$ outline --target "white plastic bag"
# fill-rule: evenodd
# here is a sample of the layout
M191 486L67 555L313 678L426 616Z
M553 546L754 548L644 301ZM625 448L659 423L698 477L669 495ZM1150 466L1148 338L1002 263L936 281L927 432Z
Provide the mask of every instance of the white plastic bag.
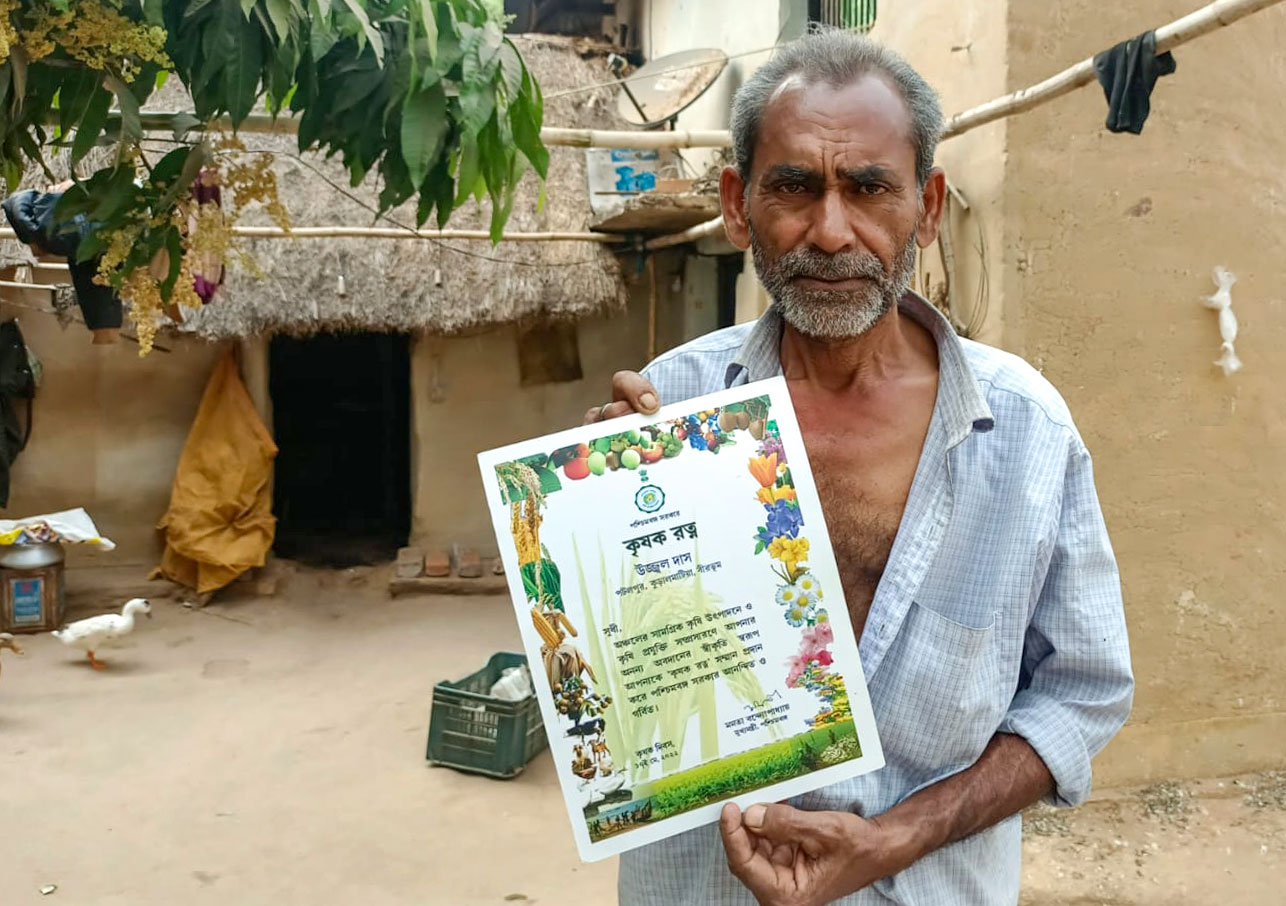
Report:
M71 510L40 515L17 520L0 520L0 545L28 544L44 542L85 543L104 551L114 550L115 546L109 539L100 536L96 527L87 512L81 508Z
M1226 377L1242 370L1242 364L1235 351L1234 344L1238 334L1238 323L1231 306L1231 288L1236 282L1236 276L1222 266L1217 266L1214 271L1214 280L1218 290L1212 295L1204 298L1203 303L1207 308L1218 311L1220 333L1222 340L1220 357L1213 363L1223 370Z
M514 702L521 701L534 695L530 674L526 666L505 669L501 678L494 683L490 691L491 696L500 700Z

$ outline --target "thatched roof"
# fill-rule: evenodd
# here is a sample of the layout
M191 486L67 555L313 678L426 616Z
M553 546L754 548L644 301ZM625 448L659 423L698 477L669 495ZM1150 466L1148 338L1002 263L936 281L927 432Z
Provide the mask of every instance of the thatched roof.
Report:
M262 279L235 268L215 299L200 312L189 313L180 331L215 340L278 332L301 335L324 331L428 332L446 334L507 323L572 319L621 309L627 297L616 257L600 244L575 242L506 243L371 239L240 239L266 276ZM372 210L379 190L373 178L354 190L341 163L315 155L298 156L293 135L246 135L242 138L249 149L275 151L281 196L296 226L392 226L387 221L375 222ZM531 172L520 186L508 229L524 231L584 231L591 221L584 149L552 148L544 208L538 211L540 182ZM610 80L611 74L601 56L584 59L571 41L556 38L517 36L520 51L546 94ZM593 128L624 128L614 113L614 94L608 89L546 100L545 124ZM487 229L490 206L470 204L453 214L449 228ZM145 109L191 109L172 81ZM414 201L390 215L401 224L414 225ZM263 212L251 210L241 221L245 224L270 224ZM345 196L344 191L366 202L366 207Z

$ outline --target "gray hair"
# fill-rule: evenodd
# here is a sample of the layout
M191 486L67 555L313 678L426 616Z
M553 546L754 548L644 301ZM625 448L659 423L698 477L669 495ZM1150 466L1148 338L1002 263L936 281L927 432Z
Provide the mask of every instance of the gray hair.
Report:
M807 85L822 82L835 87L845 86L869 74L883 76L898 90L910 113L912 138L916 153L916 174L922 188L931 176L936 149L944 128L944 119L936 91L897 53L861 35L841 30L821 30L782 46L769 62L758 69L738 90L732 104L731 129L736 167L743 178L748 181L765 108L779 88L791 78L802 78Z

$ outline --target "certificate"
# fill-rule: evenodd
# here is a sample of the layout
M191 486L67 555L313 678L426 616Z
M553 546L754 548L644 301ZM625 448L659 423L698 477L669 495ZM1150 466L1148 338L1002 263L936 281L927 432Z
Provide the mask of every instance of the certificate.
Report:
M631 415L483 453L479 456L487 497L557 771L582 859L599 860L717 820L723 804L781 801L882 767L883 757L826 526L785 381L776 377L666 407L654 416Z

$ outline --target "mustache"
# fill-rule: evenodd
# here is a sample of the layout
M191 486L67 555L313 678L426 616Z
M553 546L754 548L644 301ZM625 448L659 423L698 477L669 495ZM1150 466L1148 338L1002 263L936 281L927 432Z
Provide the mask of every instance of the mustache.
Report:
M835 254L828 254L811 247L798 247L782 255L774 264L776 275L783 280L803 278L837 281L863 278L879 283L885 282L888 276L878 257L868 252L851 252Z

